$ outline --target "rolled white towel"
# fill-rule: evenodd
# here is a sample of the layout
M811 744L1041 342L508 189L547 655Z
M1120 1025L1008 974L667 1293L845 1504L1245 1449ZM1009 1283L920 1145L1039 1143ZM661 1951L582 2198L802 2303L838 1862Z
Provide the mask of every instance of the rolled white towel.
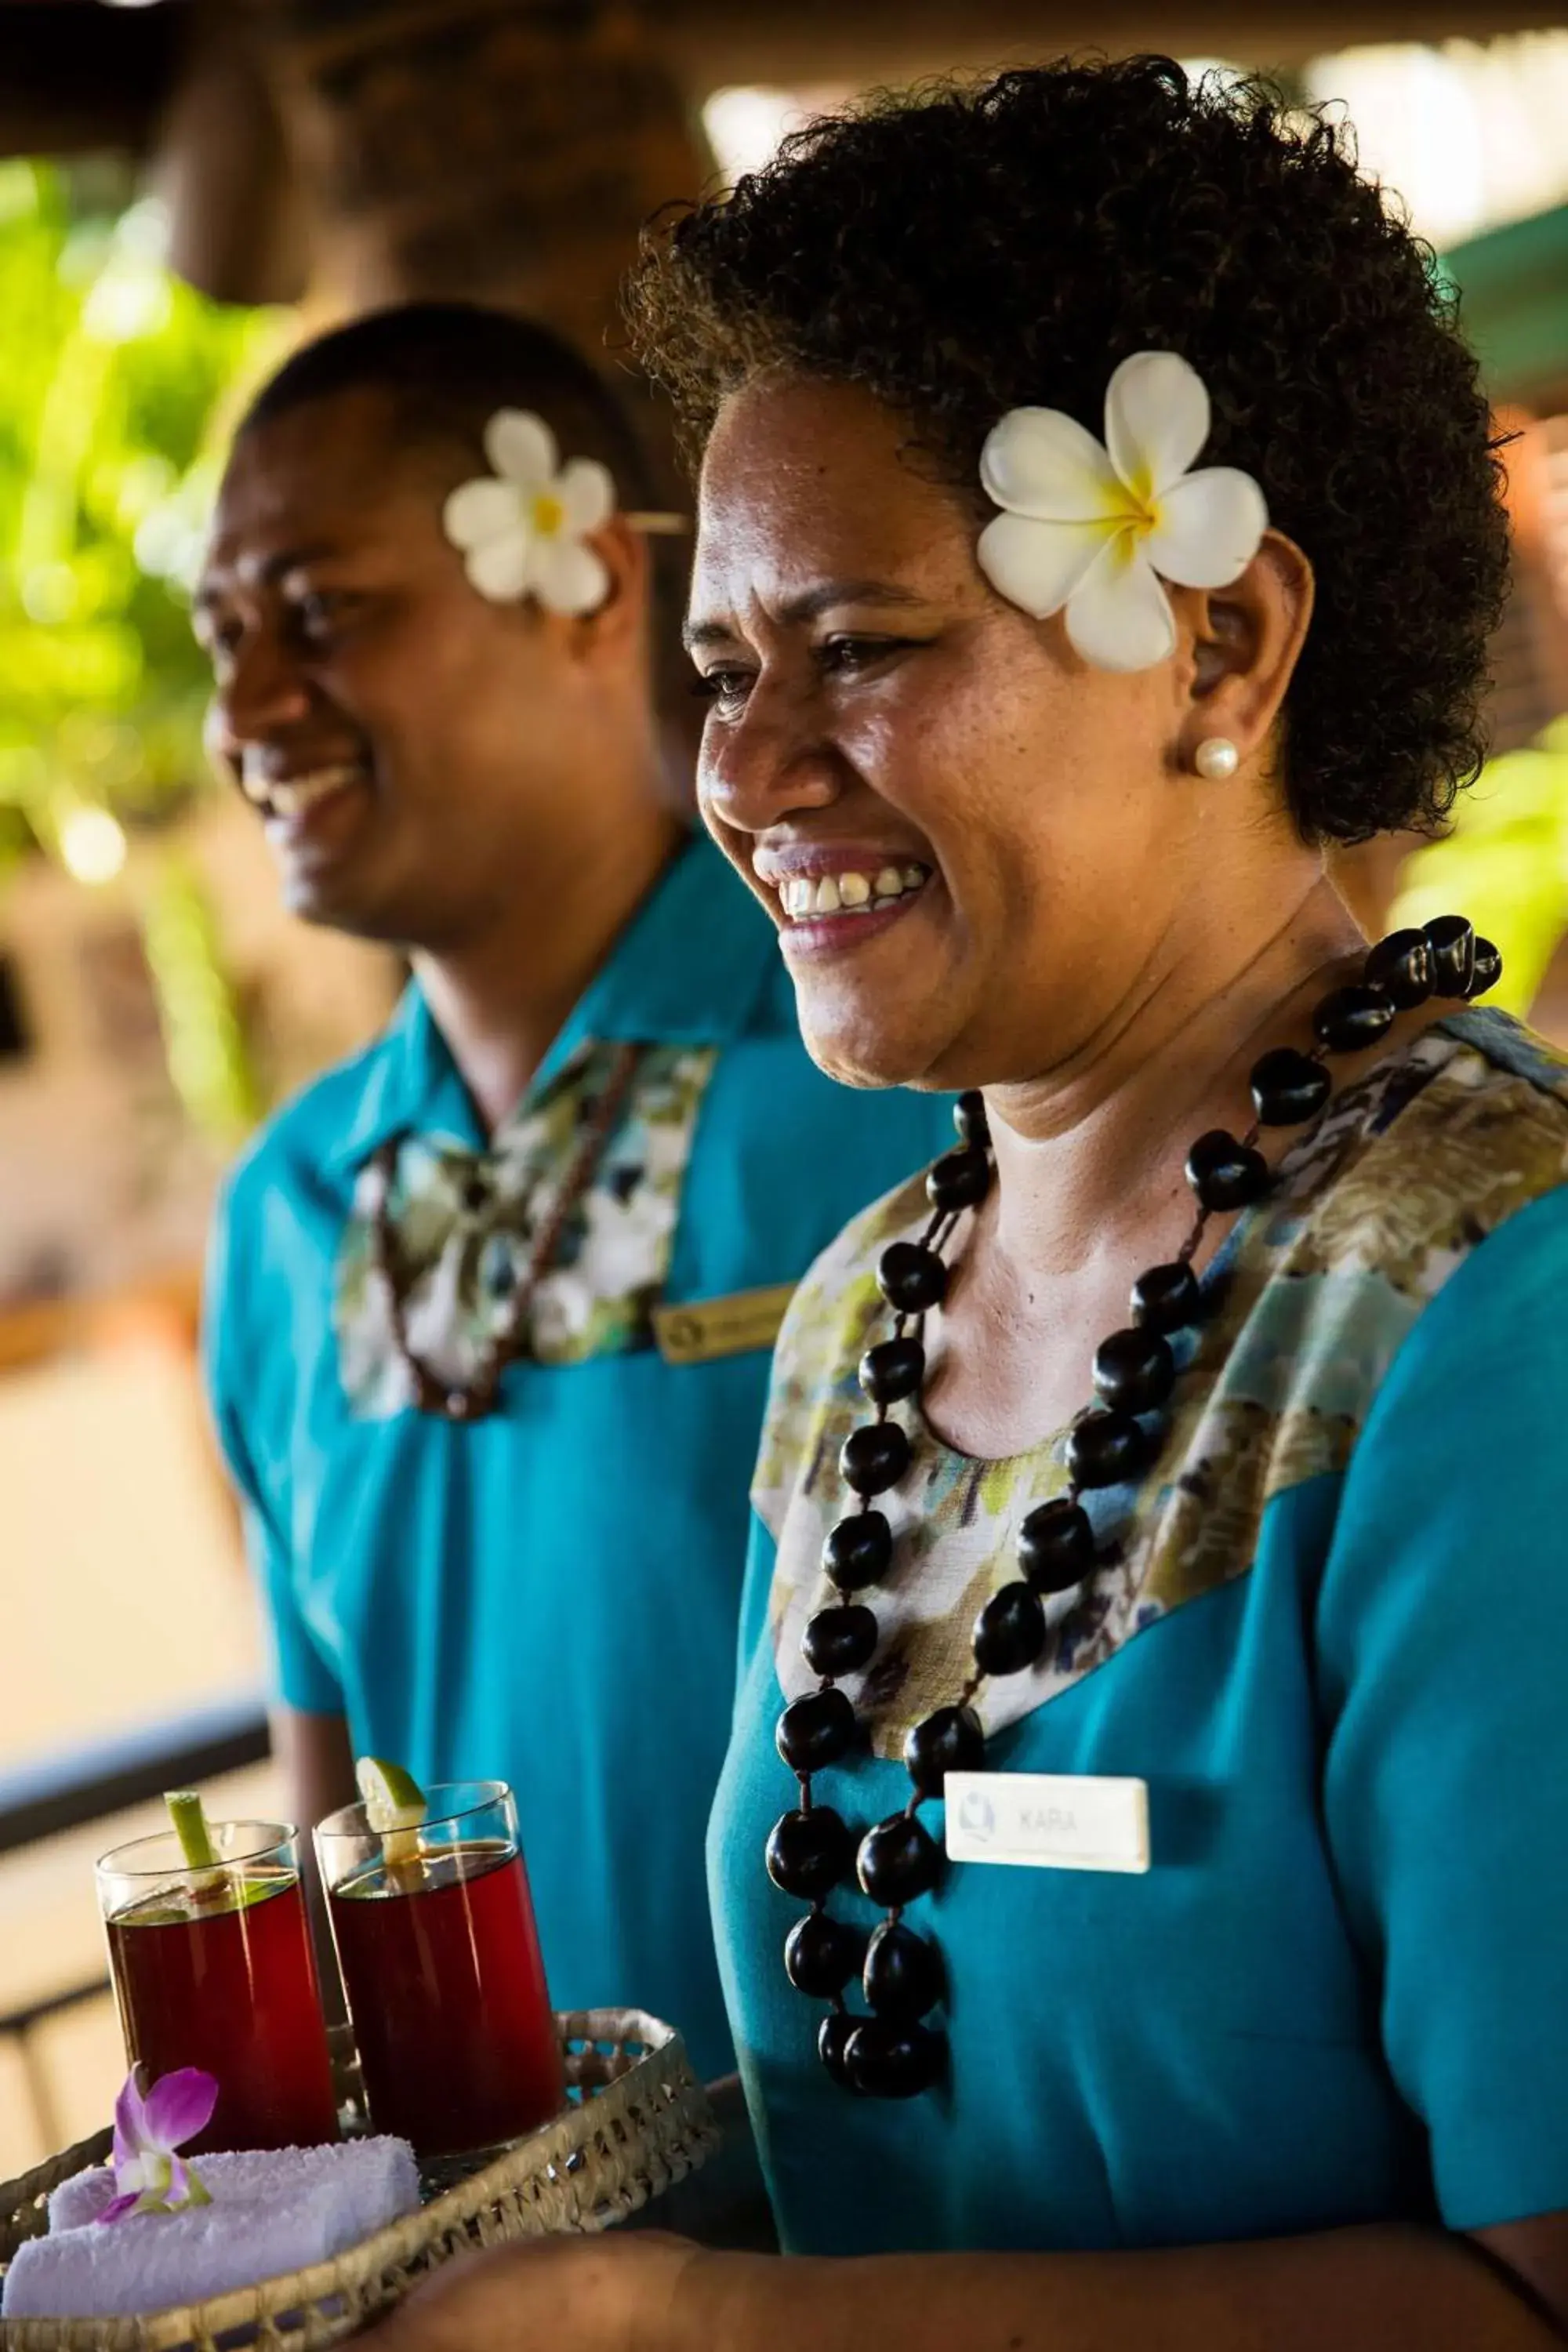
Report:
M205 2156L197 2159L198 2171L215 2200L254 2200L269 2195L282 2182L310 2188L330 2183L333 2194L360 2214L362 2237L417 2205L417 2168L407 2142L391 2137L375 2137L285 2151L242 2151ZM114 2175L109 2167L97 2167L77 2173L55 2189L48 2200L49 2230L56 2232L95 2222L115 2195Z
M198 2168L214 2202L168 2215L136 2216L100 2227L97 2219L115 2191L108 2168L91 2168L61 2184L49 2198L49 2233L20 2246L0 2287L0 2310L6 2318L132 2315L199 2303L240 2287L327 2261L419 2206L418 2173L412 2151L403 2140L384 2137L310 2148L222 2154L198 2158Z

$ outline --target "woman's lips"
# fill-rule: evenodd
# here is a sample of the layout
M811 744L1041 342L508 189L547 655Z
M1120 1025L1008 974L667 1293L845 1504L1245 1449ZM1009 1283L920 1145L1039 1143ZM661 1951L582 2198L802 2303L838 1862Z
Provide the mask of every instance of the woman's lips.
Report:
M936 877L932 863L906 848L872 841L757 842L749 860L755 881L775 909L783 948L791 957L837 952L865 942L903 918L924 896Z

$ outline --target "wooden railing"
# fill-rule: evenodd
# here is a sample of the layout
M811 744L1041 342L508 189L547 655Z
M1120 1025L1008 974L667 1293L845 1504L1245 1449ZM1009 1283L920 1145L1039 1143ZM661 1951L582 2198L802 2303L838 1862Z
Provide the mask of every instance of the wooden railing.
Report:
M268 1719L260 1692L246 1692L161 1724L75 1748L0 1774L0 1856L51 1837L86 1827L153 1799L169 1788L193 1786L267 1760L269 1751ZM58 2146L59 2133L51 2088L38 2049L38 2032L56 2017L105 1995L110 1986L102 1972L56 1990L0 2015L0 2042L16 2049L37 2138L44 2147Z
M22 1370L79 1349L110 1342L127 1330L155 1326L194 1347L200 1311L201 1276L198 1268L187 1268L118 1291L47 1299L0 1308L0 1373Z

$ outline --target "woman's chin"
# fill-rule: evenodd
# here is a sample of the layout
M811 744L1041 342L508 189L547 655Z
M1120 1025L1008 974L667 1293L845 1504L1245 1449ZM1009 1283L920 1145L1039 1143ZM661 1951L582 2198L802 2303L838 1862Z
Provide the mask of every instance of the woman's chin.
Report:
M950 1041L946 1035L928 1035L905 1020L893 1025L874 1018L813 1024L809 1006L800 1006L804 1043L821 1070L838 1083L865 1090L904 1087L942 1090L943 1082L931 1075L932 1064L941 1060Z

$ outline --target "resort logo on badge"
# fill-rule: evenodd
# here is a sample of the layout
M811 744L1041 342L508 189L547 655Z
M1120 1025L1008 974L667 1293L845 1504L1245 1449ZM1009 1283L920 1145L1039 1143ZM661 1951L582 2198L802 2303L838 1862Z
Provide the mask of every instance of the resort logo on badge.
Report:
M959 1808L959 1822L963 1830L976 1839L987 1840L994 1834L995 1823L994 1811L990 1801L982 1790L972 1787L964 1791Z

